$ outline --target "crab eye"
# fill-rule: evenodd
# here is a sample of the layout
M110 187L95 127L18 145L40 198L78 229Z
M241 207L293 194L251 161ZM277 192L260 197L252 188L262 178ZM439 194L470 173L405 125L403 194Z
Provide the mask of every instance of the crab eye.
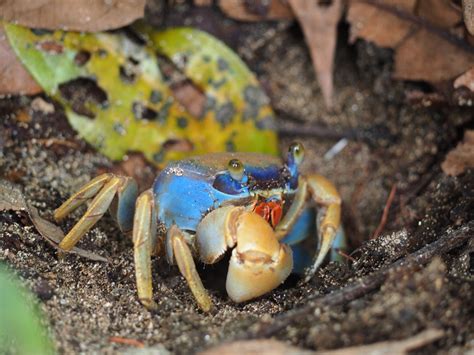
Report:
M294 142L296 143L292 143L289 148L289 153L293 158L296 165L300 165L303 160L304 156L304 148L302 144L300 143Z
M240 181L243 179L244 171L244 167L240 160L237 159L233 159L229 161L228 165L228 169L233 180Z

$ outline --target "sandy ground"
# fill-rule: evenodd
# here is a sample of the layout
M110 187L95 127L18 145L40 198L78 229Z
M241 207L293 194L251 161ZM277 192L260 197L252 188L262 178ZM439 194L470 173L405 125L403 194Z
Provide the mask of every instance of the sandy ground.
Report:
M316 171L330 178L340 190L343 201L343 219L353 256L342 263L330 263L320 269L310 284L302 285L294 278L264 297L242 304L235 304L228 299L222 286L223 275L219 267L207 267L201 271L215 306L209 315L199 311L179 271L160 258L153 261L154 297L160 308L151 314L137 302L131 242L122 236L110 217L104 217L80 243L81 247L106 257L110 263L95 262L73 255L60 256L39 234L24 215L14 212L0 212L0 260L10 266L35 293L46 316L45 321L59 353L104 353L136 351L135 347L110 341L113 336L137 340L160 353L193 353L227 341L258 336L266 326L271 330L269 335L297 346L312 349L331 349L411 336L425 329L443 329L444 337L416 351L420 353L460 354L474 349L472 232L474 172L469 171L457 178L445 176L440 169L444 154L458 142L470 117L469 111L452 108L414 108L404 102L404 93L410 86L390 79L391 53L362 43L352 47L341 44L338 53L335 78L336 110L330 113L325 110L301 33L292 25L279 30L247 60L266 88L279 115L279 126L325 124L337 131L348 129L367 133L367 140L351 140L345 149L328 161L323 156L337 141L318 137L281 137L282 151L294 139L302 141L308 151L303 168L305 172ZM52 211L81 185L101 171L113 169L113 163L82 142L69 127L60 106L51 115L30 109L33 98L16 97L0 99L0 177L17 184L45 219L52 220ZM285 316L312 303L311 299L342 291L344 287L372 275L430 243L457 232L464 227L471 239L446 252L436 252L422 265L390 269L380 284L371 290L331 307L314 307L288 322ZM390 190L396 182L397 193L381 237L367 242L378 225ZM60 226L69 230L80 215L80 210ZM235 46L245 59L245 40ZM23 120L21 112L31 113L31 119ZM60 143L44 144L49 137ZM272 330L280 321L286 325ZM61 144L64 140L73 146Z

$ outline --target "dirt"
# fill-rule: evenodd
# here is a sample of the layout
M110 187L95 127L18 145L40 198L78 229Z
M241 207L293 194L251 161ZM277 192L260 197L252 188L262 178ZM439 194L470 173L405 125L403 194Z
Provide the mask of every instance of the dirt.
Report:
M474 171L467 171L457 178L445 176L439 167L445 155L462 137L463 130L472 125L472 111L451 107L413 107L404 101L406 91L422 84L397 82L391 79L392 52L361 42L352 47L346 44L347 28L341 25L335 76L336 109L330 113L325 109L301 32L292 24L241 25L231 22L225 33L232 34L230 42L257 74L270 96L282 128L295 124L324 125L337 132L348 130L365 133L365 139L350 139L345 149L328 161L324 156L337 140L303 136L281 136L282 152L292 140L300 140L307 149L303 172L317 171L336 183L343 199L343 219L351 255L342 263L331 262L320 268L311 283L301 285L295 277L264 297L241 304L231 302L214 278L222 276L217 267L207 267L202 271L215 307L209 315L200 311L178 270L159 258L153 261L154 295L159 310L150 313L137 301L131 240L123 237L110 217L104 217L80 243L81 247L106 257L109 263L95 262L70 254L60 256L39 234L23 214L15 212L0 212L0 260L10 266L36 295L45 315L45 321L59 353L106 353L139 351L136 347L111 341L111 336L137 340L158 353L194 353L223 342L251 337L256 326L278 322L294 310L308 304L310 298L327 295L370 275L445 235L467 226L474 216ZM335 307L316 308L271 335L299 347L320 350L406 338L428 328L443 329L442 338L419 349L419 353L459 354L474 351L473 267L474 247L471 222L471 240L433 259L425 266L403 268L389 274L380 287ZM114 163L99 154L81 140L69 126L60 107L56 103L51 114L36 110L38 99L51 102L47 97L18 97L0 98L0 176L22 187L28 201L47 219L52 220L52 211L73 192L100 172L114 169ZM380 221L388 195L395 183L398 189L380 237L369 241ZM78 210L60 226L68 231L81 214ZM249 55L249 43L262 34L265 41ZM240 25L245 27L237 41L234 34Z

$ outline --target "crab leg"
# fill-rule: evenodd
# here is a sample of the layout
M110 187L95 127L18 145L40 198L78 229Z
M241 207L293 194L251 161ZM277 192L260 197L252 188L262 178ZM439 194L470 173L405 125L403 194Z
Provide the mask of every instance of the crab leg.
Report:
M140 195L136 202L133 233L134 254L137 290L140 301L145 307L151 310L156 309L157 305L153 300L151 265L151 255L156 243L156 221L153 194L151 190L147 190Z
M199 306L203 311L208 312L211 308L212 302L206 290L203 285L200 277L196 270L195 264L189 247L181 230L177 226L173 225L168 232L168 240L171 242L173 254L179 269L181 273L185 278Z
M322 176L314 174L304 177L300 177L298 183L298 189L291 206L286 214L275 229L277 237L280 240L287 236L305 208L309 194L319 206L318 218L319 250L315 256L312 265L306 270L305 283L309 280L323 261L330 248L340 226L341 200L339 195L334 185L328 180Z
M137 186L134 180L130 178L118 176L111 174L105 174L100 176L84 186L55 211L55 219L59 221L65 217L88 199L93 198L87 211L60 243L59 247L67 251L71 250L75 245L105 213L109 207L116 212L115 216L122 231L130 230L132 226L133 206L133 202L136 198ZM116 203L113 203L116 196Z
M93 198L112 177L112 174L102 174L83 186L74 194L58 208L55 210L54 215L55 220L58 222L64 219L68 215L83 204L88 200Z
M306 177L310 194L315 202L321 206L318 213L319 225L318 229L320 245L318 253L315 255L313 263L305 272L305 282L308 282L314 274L317 269L323 261L332 244L340 226L341 212L341 198L334 185L327 179L320 175L311 175Z
M283 239L289 232L297 220L300 215L303 211L307 200L308 194L308 185L305 179L300 177L298 181L298 188L295 196L291 205L289 209L285 215L276 227L275 232L278 240Z

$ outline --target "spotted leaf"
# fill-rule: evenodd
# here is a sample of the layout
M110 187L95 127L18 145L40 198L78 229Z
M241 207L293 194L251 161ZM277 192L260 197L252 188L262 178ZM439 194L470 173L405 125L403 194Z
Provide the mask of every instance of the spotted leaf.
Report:
M141 152L151 161L160 166L169 160L180 159L186 156L226 150L266 152L272 154L277 152L276 136L273 127L273 114L254 77L235 54L215 39L209 39L212 60L222 58L215 66L192 67L204 71L200 74L183 70L197 85L210 92L205 94L210 107L199 117L193 116L176 100L160 72L153 48L137 42L122 33L83 33L59 31L54 32L31 30L17 25L5 24L5 29L13 48L23 63L45 91L63 104L69 121L82 137L104 154L113 159L122 159L127 152ZM226 80L238 78L238 88L245 89L237 92L235 85L216 85L212 82L222 80L224 61L235 74ZM185 53L197 51L189 41L178 48ZM153 38L160 38L156 32L149 31ZM197 31L199 37L212 38ZM216 50L223 53L215 53L214 42L219 44ZM198 77L204 78L209 82L205 85ZM172 56L180 56L176 51Z

